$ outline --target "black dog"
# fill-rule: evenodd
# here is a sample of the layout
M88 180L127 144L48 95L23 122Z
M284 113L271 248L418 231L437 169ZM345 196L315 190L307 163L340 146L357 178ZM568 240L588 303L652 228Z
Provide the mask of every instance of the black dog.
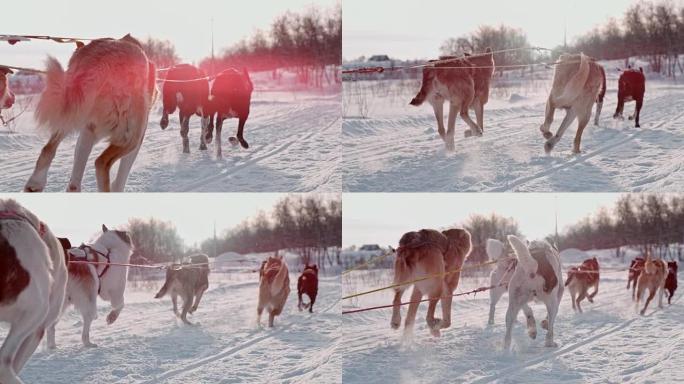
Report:
M618 102L614 118L621 118L623 113L624 103L627 101L636 101L635 114L628 119L635 119L635 127L640 127L639 121L640 113L642 107L645 90L645 78L642 67L638 71L630 68L631 69L624 70L619 79Z
M318 290L318 268L315 264L311 266L307 264L298 280L297 288L298 290L298 306L299 310L308 308L311 313L313 312L313 306L315 302ZM310 303L306 304L302 302L302 294L307 294L310 299Z
M665 289L668 293L668 304L671 304L671 299L678 285L677 280L677 274L678 266L676 261L668 262L668 274L665 283Z

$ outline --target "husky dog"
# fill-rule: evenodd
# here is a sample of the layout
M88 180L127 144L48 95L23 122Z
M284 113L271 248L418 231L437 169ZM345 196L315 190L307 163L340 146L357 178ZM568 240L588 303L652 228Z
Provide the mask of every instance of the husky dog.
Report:
M301 276L298 279L297 289L298 291L298 309L301 311L308 308L310 313L312 313L318 290L318 268L316 264L310 265L306 264ZM305 293L309 298L310 303L303 303L302 296Z
M573 309L583 313L580 303L586 296L589 302L593 303L593 299L597 293L600 279L599 272L599 265L598 260L595 258L584 260L583 263L578 267L572 267L568 272L568 277L564 285L568 287L571 296ZM594 289L592 293L588 295L588 291L592 286Z
M25 192L38 192L43 190L46 184L48 171L57 149L64 137L78 131L79 136L75 151L73 169L67 191L80 191L82 178L88 158L94 144L103 139L109 139L109 145L95 161L98 192L123 191L130 170L140 148L147 126L148 116L155 93L155 66L146 56L140 43L129 35L119 39L98 39L76 50L69 62L68 70L64 70L55 58L49 57L47 61L46 87L38 103L35 114L37 120L51 135L48 143L44 146L38 159L33 173L24 188ZM117 177L110 183L110 170L113 164L120 159Z
M574 141L573 152L580 153L581 136L590 119L593 103L597 101L597 116L600 112L603 98L599 97L605 84L605 74L601 66L592 58L583 54L565 54L560 56L554 74L552 89L548 98L546 106L545 119L540 129L546 141L544 146L546 153L550 153L571 123L578 118L578 127ZM566 109L566 114L555 136L550 131L556 109Z
M495 260L502 259L497 262L495 269L490 273L490 286L495 287L489 290L490 294L490 307L488 324L493 325L496 305L505 292L507 292L509 283L517 264L517 258L505 260L511 253L503 243L496 239L488 239L486 245L486 252L490 260Z
M427 295L429 299L428 311L426 321L432 335L436 337L440 337L440 329L445 329L451 326L451 313L452 295L458 284L460 277L460 270L465 260L471 251L472 246L470 233L464 229L451 229L441 232L429 229L424 229L417 232L408 232L401 237L396 254L394 269L394 284L400 284L422 278L430 277L413 283L413 290L405 322L404 334L405 338L411 335L419 303L423 296ZM405 284L395 288L391 325L392 329L398 329L401 322L400 304L403 293L412 284ZM441 300L443 319L435 318L434 314L437 303Z
M197 309L203 294L208 289L208 276L210 272L208 255L203 254L197 254L189 257L189 262L181 264L173 264L167 269L165 282L161 289L155 296L155 298L161 298L168 293L171 295L173 306L173 311L185 324L192 325L187 319L187 313L193 314ZM177 303L177 296L181 295L183 302L182 314L178 312Z
M133 250L132 241L127 231L110 230L103 224L101 234L92 245L83 245L69 250L69 260L97 262L98 264L70 263L68 267L69 275L67 286L67 296L62 311L72 304L79 311L83 319L82 340L84 347L97 347L90 340L90 329L92 321L97 318L97 308L96 303L98 295L104 300L111 302L112 308L106 319L108 324L112 324L118 317L124 306L124 293L128 271L128 266L109 265L110 263L123 264L128 263ZM48 329L47 336L48 349L56 349L55 331L54 325Z
M15 101L15 97L9 88L8 83L8 79L7 75L14 73L11 69L6 67L0 66L0 110L5 109L11 108Z
M202 132L200 138L200 150L207 150L206 144L211 142L211 131L207 130L209 118L204 109L209 98L209 82L203 71L189 64L178 64L169 69L162 88L163 114L160 123L161 129L166 129L169 122L168 115L173 114L178 106L183 148L183 153L189 153L189 119L195 114L201 117Z
M222 158L221 145L221 132L224 120L230 118L238 118L238 127L236 137L230 137L229 142L234 145L240 144L245 149L249 148L249 144L244 138L243 134L245 125L250 113L251 96L254 88L248 72L245 68L241 71L233 68L229 68L218 74L212 85L211 91L205 112L209 112L209 137L214 127L214 117L216 120L216 154L217 158Z
M547 318L541 322L541 327L547 330L545 346L550 347L558 347L554 340L554 324L563 292L563 284L560 259L558 251L545 241L532 241L528 247L521 239L509 234L508 239L518 260L515 270L508 287L509 303L506 315L506 332L504 340L504 350L510 350L512 326L521 308L527 319L528 336L535 340L537 333L536 322L532 311L528 304L532 300L542 301L547 307Z
M647 254L644 264L644 267L637 281L637 294L636 309L638 309L644 293L647 288L649 291L649 295L647 298L643 308L639 313L644 316L646 309L658 290L659 290L659 296L658 307L663 308L663 300L666 278L668 274L668 270L665 262L659 259L654 260Z
M43 337L45 329L52 326L58 319L64 298L67 279L67 272L62 247L47 225L42 222L31 212L13 200L0 200L0 321L10 323L10 329L0 348L0 382L4 384L22 384L18 375L33 353Z
M615 119L623 119L624 102L634 101L636 102L635 111L629 118L629 120L635 120L635 127L638 128L640 127L639 121L640 113L643 103L645 91L645 77L643 73L643 69L640 67L638 71L630 68L624 71L621 75L618 82L618 102L614 116Z
M290 284L288 267L282 256L270 257L262 263L260 274L259 291L257 311L257 324L261 325L261 316L264 309L269 313L268 327L273 327L274 317L280 315L290 292L289 282Z
M630 283L632 283L632 299L636 301L636 283L640 274L643 270L645 259L641 257L637 257L632 260L628 273L628 278L627 289L631 288L630 287Z
M426 99L432 105L437 122L439 135L443 139L448 150L454 150L455 122L458 113L470 128L464 132L466 137L474 135L481 136L483 132L483 108L488 100L490 80L494 69L494 62L491 48L487 48L484 54L466 56L462 58L448 56L432 65L424 68L421 89L409 104L419 107ZM445 101L449 101L448 129L445 133L443 119L443 105ZM473 122L468 113L469 108L474 108L476 115L477 123Z
M668 273L665 284L665 289L668 294L668 304L671 304L671 299L678 285L677 278L678 265L676 261L672 261L667 263L668 269Z

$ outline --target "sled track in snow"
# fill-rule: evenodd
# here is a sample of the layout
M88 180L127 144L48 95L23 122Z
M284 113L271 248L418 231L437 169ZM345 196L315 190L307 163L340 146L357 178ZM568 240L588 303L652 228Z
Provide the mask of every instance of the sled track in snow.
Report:
M604 153L610 150L632 141L645 132L645 130L652 130L657 129L672 123L684 117L684 111L669 119L661 121L652 127L644 128L640 128L626 137L606 143L602 146L595 150L587 153L583 153L570 160L559 165L554 166L530 176L520 178L506 185L489 189L483 192L507 192L512 191L528 183L553 174L583 162L589 159Z
M243 342L236 346L228 348L216 354L203 358L179 368L167 371L158 375L152 379L135 382L139 384L145 384L164 383L170 378L178 376L186 375L217 361L227 358L245 350L250 347L275 336L292 327L296 323L290 322L265 335L255 337L250 340ZM340 300L338 299L319 313L326 313L337 306ZM260 333L264 331L258 331L255 333ZM314 316L311 314L306 317Z
M499 371L492 375L472 381L473 384L490 383L502 378L512 376L525 369L557 357L565 355L576 350L587 346L607 336L611 335L628 327L636 321L645 317L649 317L661 310L657 305L654 300L651 305L656 305L655 309L646 315L642 316L636 314L634 317L623 322L597 334L590 333L591 336L576 343L563 347L558 350L551 353L530 359L522 363L514 365ZM682 296L681 294L673 302L674 305Z
M213 175L183 186L180 190L181 192L198 191L201 187L213 182L215 182L230 176L244 169L276 155L286 150L295 143L310 139L315 136L327 131L334 126L341 118L337 117L328 125L321 129L315 129L313 131L292 139L282 144L278 145L264 154L260 153L267 145L265 144L260 146L258 150L254 151L255 155L249 159L242 163L234 166L227 172L217 175Z

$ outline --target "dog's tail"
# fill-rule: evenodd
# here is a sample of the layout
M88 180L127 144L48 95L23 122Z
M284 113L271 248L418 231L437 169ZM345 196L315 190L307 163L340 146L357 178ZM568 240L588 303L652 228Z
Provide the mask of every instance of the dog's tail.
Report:
M572 270L568 271L568 278L565 283L566 288L571 282L575 276L576 272L575 270L571 269Z
M538 269L538 262L532 257L530 252L526 244L521 240L517 237L513 235L508 235L508 240L512 247L521 267L527 274L536 273Z
M565 86L562 94L556 99L558 105L567 105L571 103L579 96L583 89L589 76L590 70L590 58L582 53L580 55L580 63L578 71L575 73ZM558 65L568 65L562 62Z
M272 283L271 282L270 291L271 295L275 295L279 293L289 272L287 266L283 260L281 266Z
M604 68L600 65L597 67L599 67L602 79L602 83L597 99L598 102L601 103L603 102L606 92L607 87L606 84L606 77Z
M47 128L51 134L60 132L65 135L75 130L82 128L83 123L81 120L84 96L80 81L68 85L66 73L58 60L53 57L49 56L46 62L46 86L36 107L35 116L39 125Z
M496 239L490 239L487 239L486 246L486 251L487 255L490 260L496 260L502 257L504 253L504 248L505 248L504 244L500 241Z
M162 298L166 295L170 285L171 280L169 275L171 271L172 270L167 270L167 274L164 285L163 285L159 291L155 296L156 299Z
M421 88L416 96L411 100L410 105L419 106L423 104L426 99L428 94L431 90L432 86L432 82L434 75L434 71L429 68L423 68L423 78Z

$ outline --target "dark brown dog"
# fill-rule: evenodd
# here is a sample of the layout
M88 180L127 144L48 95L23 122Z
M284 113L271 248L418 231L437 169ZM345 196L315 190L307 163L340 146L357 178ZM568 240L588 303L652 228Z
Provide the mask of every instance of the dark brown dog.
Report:
M642 67L637 70L629 68L631 69L624 70L619 79L618 102L614 118L622 118L623 115L624 103L630 101L635 101L636 105L635 110L633 115L628 118L631 120L635 120L635 127L640 127L639 121L640 113L643 103L645 88L645 78Z
M312 313L318 290L318 269L317 265L309 265L307 264L298 280L297 288L298 292L298 307L300 311L308 308L310 313ZM309 303L303 303L302 296L304 293L309 297L310 301Z
M665 289L668 294L668 304L671 304L671 299L674 293L678 286L677 277L678 266L676 261L672 261L667 264L668 269L668 273L665 284Z

